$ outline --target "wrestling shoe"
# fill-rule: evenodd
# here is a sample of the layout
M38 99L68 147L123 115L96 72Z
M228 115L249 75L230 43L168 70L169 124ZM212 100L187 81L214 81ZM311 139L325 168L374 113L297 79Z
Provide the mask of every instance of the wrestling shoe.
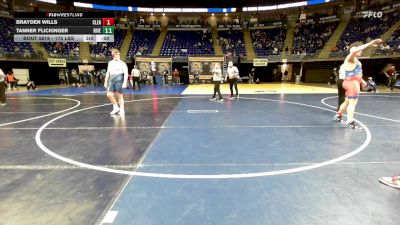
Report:
M342 115L336 114L335 115L333 119L333 121L340 122L342 119Z
M361 127L357 125L356 125L354 121L353 121L349 123L346 123L346 127L348 128L355 129L362 129L362 127Z
M114 115L119 113L120 112L120 108L114 108L113 111L110 112L110 115Z

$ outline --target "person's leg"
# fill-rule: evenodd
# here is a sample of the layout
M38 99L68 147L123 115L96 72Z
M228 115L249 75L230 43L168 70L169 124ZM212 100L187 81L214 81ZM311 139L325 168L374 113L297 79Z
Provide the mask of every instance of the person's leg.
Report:
M213 95L211 99L209 100L215 100L216 99L217 87L217 82L215 81L213 81L214 83Z
M348 99L347 114L347 123L355 122L354 121L354 114L355 110L358 100L358 98L350 98Z
M112 113L111 111L110 114L117 114L120 110L119 106L118 108L117 100L116 100L113 92L109 91L107 91L107 96L111 103L112 103L113 107Z
M119 114L123 115L121 114L125 114L124 105L124 98L123 93L117 92L116 94L118 98L119 108L120 108L119 113Z
M233 98L233 87L234 83L233 85L233 80L229 80L230 93L231 93L230 97Z
M350 81L344 81L339 79L338 82L338 103L337 112L334 117L333 120L339 122L342 120L342 116L344 112L346 112L348 105L349 102L347 97L345 96L350 96L351 94L352 93L346 90L350 89L351 83Z
M234 85L236 93L236 98L239 96L238 89L237 79L236 81L235 79Z
M216 83L217 87L217 92L219 96L220 100L223 100L222 93L221 95L220 88L220 82L218 82Z
M392 76L391 79L390 89L393 90L394 88L394 86L396 82L396 80L394 76Z
M139 91L141 89L140 84L140 78L138 77L136 77L135 80L137 84L138 88Z
M339 122L342 120L343 113L347 111L347 109L349 102L347 97L346 97L344 102L340 105L338 110L333 119L334 121Z
M338 87L338 103L337 110L338 112L341 105L345 100L346 95L345 94L345 89L343 87L343 80L341 79L339 79L337 83Z
M109 81L109 86L107 90L107 96L112 104L113 104L113 111L109 114L116 114L121 110L119 106L118 105L117 99L115 97L114 92L118 97L118 101L120 101L120 96L117 94L121 94L123 93L122 86L123 81L123 77L122 75L120 76L111 78L110 83Z
M391 79L392 81L391 77L387 77L387 88L390 89L391 87Z
M6 90L5 86L5 82L0 82L0 104L4 105L6 103L6 99L5 88Z
M123 75L122 75L118 77L115 82L115 92L118 99L119 106L119 110L118 114L125 114L124 105L123 89L122 85L123 83Z
M360 83L357 81L352 81L348 83L348 87L346 89L347 92L346 93L348 101L347 112L347 122L346 126L353 129L355 129L358 127L355 125L354 118L354 114L355 110L358 100L359 93L360 89Z
M129 83L132 88L132 90L135 90L135 79L133 76L130 81L129 79Z

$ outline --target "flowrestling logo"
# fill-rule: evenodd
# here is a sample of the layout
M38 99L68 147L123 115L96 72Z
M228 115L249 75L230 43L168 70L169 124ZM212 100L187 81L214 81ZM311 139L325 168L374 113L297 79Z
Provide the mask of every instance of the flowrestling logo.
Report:
M361 12L363 16L363 18L382 18L383 14L383 12L381 11L365 11Z

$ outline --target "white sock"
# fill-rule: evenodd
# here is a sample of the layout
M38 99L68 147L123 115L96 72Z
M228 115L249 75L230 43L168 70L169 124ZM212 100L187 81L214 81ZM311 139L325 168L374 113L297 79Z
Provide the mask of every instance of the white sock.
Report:
M114 110L119 109L118 104L113 104L113 108Z

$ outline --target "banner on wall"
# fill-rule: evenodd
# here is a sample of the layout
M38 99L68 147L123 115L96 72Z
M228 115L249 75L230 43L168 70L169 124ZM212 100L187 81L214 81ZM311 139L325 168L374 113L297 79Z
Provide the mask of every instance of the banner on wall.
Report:
M161 75L162 75L166 70L168 74L172 74L172 58L156 58L140 57L136 57L135 61L137 66L141 73L141 76L148 76L153 74L154 73Z
M254 58L253 61L253 66L257 67L260 66L267 66L268 64L268 59L266 58Z
M67 61L65 58L48 58L48 63L49 67L66 67Z
M221 69L223 68L224 57L189 57L189 75L212 75L212 68L213 70L215 64L219 64Z

